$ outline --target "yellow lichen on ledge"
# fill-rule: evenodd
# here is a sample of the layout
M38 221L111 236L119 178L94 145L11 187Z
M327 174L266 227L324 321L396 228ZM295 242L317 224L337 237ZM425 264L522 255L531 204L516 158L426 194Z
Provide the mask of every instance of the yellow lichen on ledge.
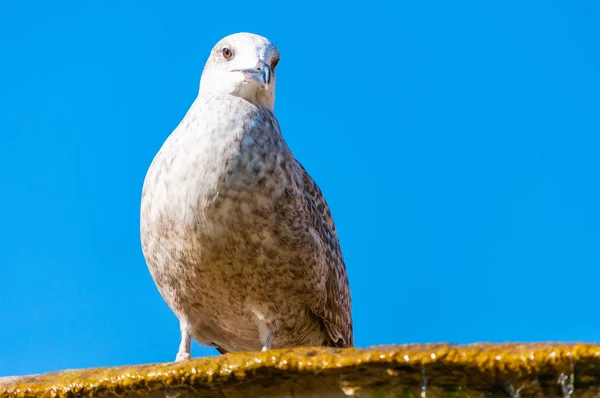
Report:
M304 348L253 353L238 353L174 363L65 371L40 375L0 379L0 397L164 397L166 392L169 397L340 397L349 396L364 397L411 396L444 397L494 397L498 396L541 397L565 396L586 397L600 396L600 345L572 344L492 344L456 345L437 344L431 345L383 346L364 349L344 349Z

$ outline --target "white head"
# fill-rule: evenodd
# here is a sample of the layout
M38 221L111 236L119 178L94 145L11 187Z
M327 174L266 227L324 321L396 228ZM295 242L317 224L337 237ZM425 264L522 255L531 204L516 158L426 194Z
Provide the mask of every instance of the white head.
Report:
M200 95L211 93L229 94L243 98L257 105L262 105L273 111L275 96L275 85L276 79L275 70L280 58L278 49L267 39L261 36L249 33L238 33L226 37L219 41L213 49L205 65L200 82Z

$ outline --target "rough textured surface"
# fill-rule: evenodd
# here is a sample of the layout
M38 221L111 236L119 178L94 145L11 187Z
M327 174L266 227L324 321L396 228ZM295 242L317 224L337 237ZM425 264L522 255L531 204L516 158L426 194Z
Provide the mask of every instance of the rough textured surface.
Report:
M310 397L335 397L339 396L374 397L400 396L455 397L568 397L570 391L574 397L600 397L600 345L566 344L514 344L496 345L480 344L464 346L441 345L388 346L359 349L302 348L291 350L276 350L260 353L239 353L166 364L69 371L0 381L0 397L78 397L82 396L115 397L161 397L166 393L180 392L179 397ZM427 388L422 390L425 380Z

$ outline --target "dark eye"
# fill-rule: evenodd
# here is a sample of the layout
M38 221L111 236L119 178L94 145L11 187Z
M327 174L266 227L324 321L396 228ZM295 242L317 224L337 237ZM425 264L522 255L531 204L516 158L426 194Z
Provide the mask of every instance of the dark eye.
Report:
M279 62L280 59L279 58L275 58L271 63L271 69L273 69L274 70L277 66Z
M228 60L232 58L233 54L229 47L226 46L222 48L222 54L225 59Z

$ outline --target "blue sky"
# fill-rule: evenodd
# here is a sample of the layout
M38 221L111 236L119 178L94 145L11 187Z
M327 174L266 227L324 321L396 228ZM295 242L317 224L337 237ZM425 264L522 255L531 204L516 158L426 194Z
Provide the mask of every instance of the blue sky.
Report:
M0 204L0 375L37 373L59 369L171 361L176 354L179 337L177 321L159 295L146 268L139 242L139 203L144 175L153 157L196 96L200 73L211 47L224 35L247 30L269 37L281 50L275 111L291 149L323 188L337 224L352 286L356 345L401 343L503 341L599 341L598 284L600 277L600 45L600 6L595 1L447 1L339 3L321 1L252 3L233 0L222 7L198 1L31 1L3 0L0 4L0 167L3 186ZM215 350L194 345L193 356L214 355Z

